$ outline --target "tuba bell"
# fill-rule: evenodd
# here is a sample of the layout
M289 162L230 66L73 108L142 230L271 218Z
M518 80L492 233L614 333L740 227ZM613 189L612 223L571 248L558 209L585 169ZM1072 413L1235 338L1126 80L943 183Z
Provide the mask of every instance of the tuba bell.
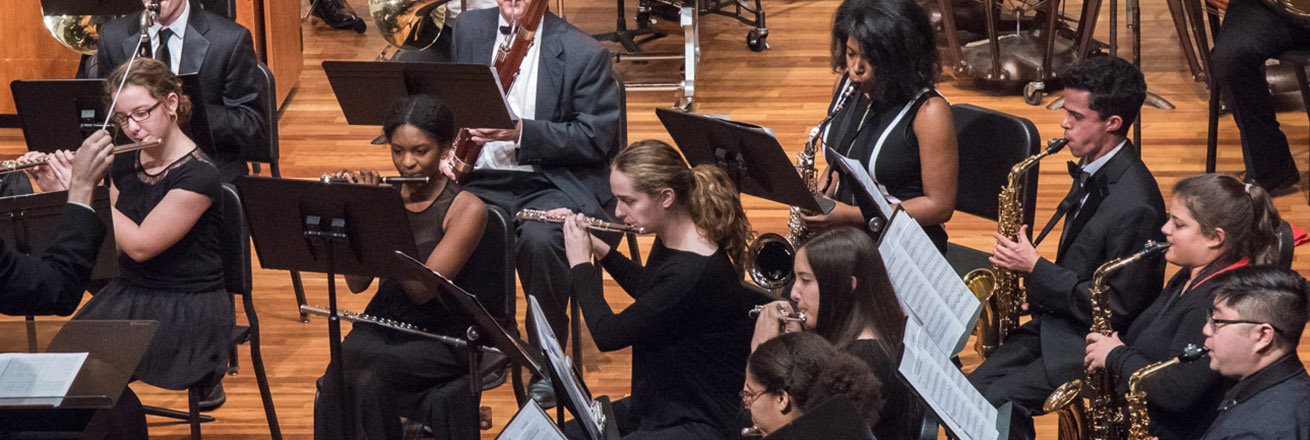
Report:
M432 46L440 35L447 16L447 0L369 0L369 12L383 37L390 45L403 50L425 50Z

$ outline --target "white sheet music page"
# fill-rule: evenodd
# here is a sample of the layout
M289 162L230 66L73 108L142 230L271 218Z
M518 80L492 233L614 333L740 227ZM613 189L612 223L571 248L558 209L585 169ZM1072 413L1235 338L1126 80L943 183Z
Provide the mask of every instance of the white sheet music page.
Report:
M0 353L0 403L7 405L37 405L58 407L77 375L89 353Z
M951 267L916 221L902 210L897 210L884 230L879 249L896 294L907 314L926 330L928 339L944 353L951 354L958 353L966 344L971 325L979 312L981 304Z
M564 355L564 351L549 326L539 303L534 296L528 296L530 311L533 315L538 338L549 362L548 368L552 368L560 380L555 386L564 388L570 400L579 406L576 416L587 430L597 439L601 438L602 426L603 421L598 406L583 389L580 378L576 376L570 359Z
M938 350L925 329L912 320L908 320L903 341L905 346L899 371L909 384L917 391L952 432L964 440L995 440L1000 435L996 427L998 412L949 360L949 356Z
M880 210L884 218L891 218L893 213L891 204L868 173L862 164L857 159L849 158L838 154L834 154L829 157L834 157L845 163L851 174L860 185L863 191L871 196Z
M510 421L497 437L498 440L563 440L567 438L555 423L535 401L528 399L528 401Z

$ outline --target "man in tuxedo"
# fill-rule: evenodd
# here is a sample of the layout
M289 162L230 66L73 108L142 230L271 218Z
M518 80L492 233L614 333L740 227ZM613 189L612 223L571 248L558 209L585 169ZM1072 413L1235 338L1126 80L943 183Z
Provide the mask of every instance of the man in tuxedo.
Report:
M1092 324L1089 291L1094 270L1107 261L1140 251L1147 240L1163 240L1159 229L1166 217L1159 187L1126 135L1144 102L1146 87L1142 74L1122 58L1101 56L1074 63L1061 76L1065 82L1065 117L1061 125L1070 151L1080 162L1069 166L1076 181L1037 241L1063 216L1065 223L1054 262L1040 256L1027 237L1027 225L1021 227L1017 242L997 233L993 263L1025 275L1030 321L1009 334L1000 347L969 376L970 381L994 404L1015 403L1010 437L1032 439L1035 435L1031 415L1040 412L1045 398L1060 384L1083 376L1084 339ZM1109 277L1109 300L1114 328L1123 329L1160 294L1163 278L1164 261L1156 257L1123 268Z
M240 151L246 146L266 144L268 129L265 123L266 116L260 99L267 91L258 68L250 32L242 26L228 19L203 10L197 3L187 0L161 0L161 9L157 22L147 29L151 53L178 74L198 73L204 96L196 104L204 105L214 145L205 151L220 170L224 182L232 182L237 176L249 173ZM121 64L127 62L137 50L140 32L140 12L107 22L101 27L96 72L103 77ZM160 48L160 40L164 40L165 51Z
M611 218L616 203L609 185L609 162L620 148L620 87L611 70L611 55L590 36L552 14L546 13L535 35L535 40L521 64L516 81L507 92L507 101L520 120L513 130L471 129L472 140L485 145L464 187L488 202L514 213L524 209L547 210L564 208L598 218ZM562 229L559 225L524 221L518 227L516 267L526 293L538 298L556 336L565 344L569 320L565 310L569 296L568 264L565 258ZM453 25L452 61L491 65L494 51L507 37L501 33L513 19L523 15L530 2L521 0L497 0L498 8L462 12ZM549 386L543 382L531 387L534 399L551 405L554 399Z
M1295 191L1300 178L1300 173L1291 155L1287 138L1279 128L1265 72L1265 62L1288 50L1310 47L1310 20L1295 16L1262 0L1232 0L1228 5L1213 51L1213 62L1215 79L1232 99L1233 116L1241 135L1241 144L1244 155L1247 180L1263 187L1272 195L1284 195Z

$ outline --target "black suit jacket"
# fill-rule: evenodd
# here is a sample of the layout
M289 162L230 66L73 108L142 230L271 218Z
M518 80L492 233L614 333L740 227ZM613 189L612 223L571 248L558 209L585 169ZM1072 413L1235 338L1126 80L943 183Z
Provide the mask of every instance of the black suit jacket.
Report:
M71 314L80 302L87 283L90 278L95 259L106 232L106 226L87 208L70 204L66 208L54 239L38 259L21 254L6 245L0 239L0 313L8 315L45 315L54 314L64 316Z
M612 71L610 53L588 35L548 12L543 19L537 90L535 119L524 119L517 159L520 164L538 166L554 185L574 200L579 211L595 216L611 217L614 200L609 184L609 162L622 146L618 145L620 117L619 98L621 91ZM490 65L498 24L498 8L463 12L455 21L452 54L454 62Z
M242 145L261 145L267 142L266 115L258 99L267 92L259 72L250 32L241 25L202 9L193 1L190 5L190 10L179 67L179 74L198 73L203 90L203 101L192 105L204 104L215 145L214 151L206 151L221 171L224 181L230 181L247 170L241 158ZM100 75L105 76L116 67L130 59L139 42L140 16L139 12L109 22L101 26L97 63Z
M1129 255L1141 249L1147 240L1163 241L1161 227L1166 218L1163 200L1156 181L1140 158L1135 146L1129 142L1089 179L1089 197L1073 218L1065 224L1055 262L1041 258L1026 279L1027 297L1034 317L1027 325L1039 331L1042 355L1048 378L1056 384L1081 377L1086 344L1085 337L1091 326L1090 289L1094 270L1106 261ZM1126 330L1130 322L1155 300L1162 288L1165 261L1157 256L1125 267L1109 277L1112 324L1117 331Z

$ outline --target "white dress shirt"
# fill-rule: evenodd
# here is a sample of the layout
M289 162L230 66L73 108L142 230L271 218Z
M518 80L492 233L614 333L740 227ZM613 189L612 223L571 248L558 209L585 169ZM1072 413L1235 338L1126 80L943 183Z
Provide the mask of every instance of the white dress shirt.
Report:
M517 78L505 96L513 112L520 119L533 119L536 111L536 100L538 80L538 68L540 56L540 44L544 20L541 21L535 34L533 43L530 47L519 69ZM475 169L489 169L533 172L538 170L532 165L520 165L515 156L520 143L507 141L486 142L475 164ZM496 52L508 36L497 31L497 38L493 48L492 58L494 61ZM498 18L498 26L509 26L503 16Z
M170 70L175 73L179 73L180 65L185 34L189 17L190 1L183 1L183 9L177 19L167 26L175 34L169 39L167 47L170 57ZM157 21L147 30L151 39L151 54L158 54L159 39L158 35L160 30L164 27Z

